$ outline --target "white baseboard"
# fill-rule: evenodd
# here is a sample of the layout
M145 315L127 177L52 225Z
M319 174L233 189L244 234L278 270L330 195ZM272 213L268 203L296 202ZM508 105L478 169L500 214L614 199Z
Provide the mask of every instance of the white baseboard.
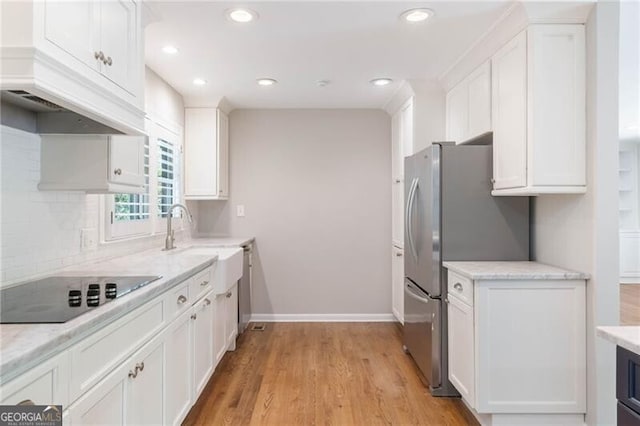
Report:
M251 322L395 322L396 319L392 313L387 314L251 314Z

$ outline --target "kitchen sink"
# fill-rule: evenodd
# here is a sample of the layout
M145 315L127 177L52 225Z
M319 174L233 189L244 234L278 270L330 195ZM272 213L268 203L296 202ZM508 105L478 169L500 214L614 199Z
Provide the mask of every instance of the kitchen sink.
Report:
M180 252L180 254L204 256L218 256L217 264L214 267L213 287L215 294L221 294L226 292L242 277L243 265L243 249L239 247L191 247Z

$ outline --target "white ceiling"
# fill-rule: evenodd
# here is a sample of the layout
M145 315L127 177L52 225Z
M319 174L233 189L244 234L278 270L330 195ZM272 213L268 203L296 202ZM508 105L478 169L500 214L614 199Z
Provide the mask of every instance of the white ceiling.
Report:
M381 108L391 97L403 79L437 79L501 15L508 5L506 1L459 1L422 3L401 1L352 2L306 1L274 2L173 2L152 2L151 7L158 20L146 27L146 63L184 96L187 106L214 105L223 95L235 108ZM430 7L437 14L426 23L410 25L399 20L399 16L404 10L417 7ZM225 10L238 6L248 7L258 12L259 20L249 24L237 24L226 19ZM395 83L385 87L373 87L368 81L377 77L391 77ZM275 78L280 83L271 87L259 87L255 80L261 77ZM164 54L160 49L167 44L178 46L179 54L171 56ZM191 83L196 76L208 80L207 86L197 87ZM317 80L331 80L327 87L316 86Z

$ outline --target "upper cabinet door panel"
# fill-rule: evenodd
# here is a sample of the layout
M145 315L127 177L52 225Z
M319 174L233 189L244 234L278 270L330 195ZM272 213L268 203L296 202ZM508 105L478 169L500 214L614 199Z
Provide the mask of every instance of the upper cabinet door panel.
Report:
M97 70L99 63L94 55L97 44L96 39L98 35L95 24L95 16L98 12L95 1L69 1L47 0L45 4L45 38L82 62Z
M227 115L218 109L217 115L218 117L218 166L218 196L223 198L229 196L229 166L228 168L229 161L229 120Z
M468 124L468 95L466 85L461 83L448 92L446 98L446 140L458 143L462 142L466 139Z
M217 173L216 169L217 161L217 154L216 139L217 131L216 127L217 121L216 110L209 108L185 108L185 196L212 196L217 193Z
M494 189L514 188L523 187L527 184L527 45L526 31L523 31L494 55L492 59L492 93L494 161Z
M491 131L491 73L490 62L487 61L472 73L467 79L468 89L468 134L466 139Z
M138 186L144 185L144 166L145 144L145 137L117 136L110 136L109 141L109 181L117 183Z
M130 93L134 93L137 80L136 74L138 45L136 26L137 25L136 4L130 0L100 1L100 47L105 56L104 62L100 64L102 72L112 81Z
M528 28L529 57L528 61L529 87L529 151L532 157L530 162L532 186L559 186L586 185L585 166L585 42L584 25L534 25Z

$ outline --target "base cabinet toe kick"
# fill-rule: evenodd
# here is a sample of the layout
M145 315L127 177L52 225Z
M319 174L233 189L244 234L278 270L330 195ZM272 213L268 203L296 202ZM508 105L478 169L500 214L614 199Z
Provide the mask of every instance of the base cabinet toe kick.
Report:
M234 349L236 333L227 333L227 329L237 328L237 303L228 303L218 312L217 296L212 289L201 289L200 282L212 282L215 264L176 285L122 317L95 330L68 348L55 354L0 387L0 405L34 404L63 406L63 423L68 426L99 422L103 424L151 424L180 425L196 402L225 352ZM237 295L237 283L227 293ZM219 322L226 322L221 328ZM232 318L233 324L226 323Z

